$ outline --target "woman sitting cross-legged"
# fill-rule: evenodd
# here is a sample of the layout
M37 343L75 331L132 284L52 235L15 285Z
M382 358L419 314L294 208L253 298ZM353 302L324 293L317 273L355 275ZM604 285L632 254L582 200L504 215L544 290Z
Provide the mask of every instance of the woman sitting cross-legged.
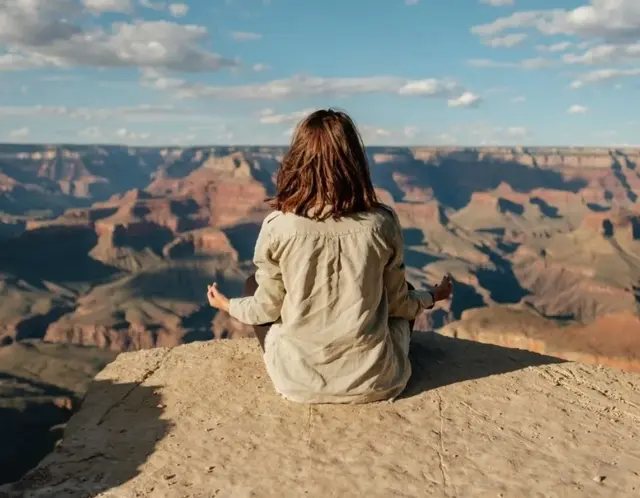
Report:
M406 281L401 226L393 210L379 202L375 193L363 144L355 125L345 113L332 110L321 110L311 114L299 124L277 176L277 192L272 201L275 210L263 222L255 248L255 277L248 278L244 297L229 299L218 290L215 283L207 288L210 306L226 311L237 320L253 326L263 349L266 368L277 392L292 401L307 403L363 403L395 398L403 391L410 377L409 347L413 321L422 310L431 308L436 301L450 298L452 286L448 276L431 291L414 291Z

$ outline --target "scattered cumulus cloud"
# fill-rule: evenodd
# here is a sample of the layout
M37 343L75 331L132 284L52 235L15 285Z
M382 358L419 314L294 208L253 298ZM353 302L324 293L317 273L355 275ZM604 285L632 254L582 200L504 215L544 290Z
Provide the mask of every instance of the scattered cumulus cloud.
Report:
M162 118L169 118L184 117L190 119L203 115L199 110L169 106L163 106L141 105L137 106L105 108L95 107L83 107L49 106L35 105L37 106L0 106L0 118L33 117L39 117L66 118L85 121L109 119L114 118L135 121L141 121L156 120Z
M512 6L515 4L514 0L480 0L480 3L485 4L486 4L497 7L506 6Z
M277 113L272 109L263 109L259 114L259 122L262 124L281 124L285 123L296 122L302 119L313 111L313 109L307 109L290 113Z
M640 61L640 42L631 44L603 44L593 47L581 54L570 53L563 56L563 61L567 64L598 65L606 65L630 63L636 61Z
M530 58L515 62L496 61L489 59L472 59L468 61L468 64L474 67L485 68L517 68L529 70L533 70L551 67L555 65L554 61L543 58Z
M30 135L30 130L27 126L22 128L13 130L9 133L9 137L11 140L15 140L17 141L27 139Z
M615 81L622 78L640 76L640 68L623 69L610 68L606 69L603 69L587 72L578 76L575 80L571 82L570 87L574 89L578 89L591 84L597 84Z
M572 114L585 114L588 112L588 108L586 106L580 105L572 105L567 111L567 113Z
M161 1L147 0L139 0L139 4L143 7L154 10L159 11L164 10L167 6L166 2Z
M206 27L189 24L178 24L166 21L146 21L118 22L106 27L86 28L71 22L78 17L75 0L6 0L0 4L0 44L8 47L7 51L0 55L0 71L53 67L67 68L76 66L100 68L134 67L190 72L214 71L226 67L235 67L239 65L238 61L225 58L203 47L209 36ZM126 8L129 3L118 0L84 0L95 9Z
M131 13L133 10L133 5L131 0L82 0L84 7L96 13L104 13L108 12L117 13Z
M189 6L184 3L173 3L168 6L169 11L174 18L180 18L186 16L189 10Z
M483 43L493 48L510 48L518 45L522 43L529 35L522 33L518 33L516 34L510 34L503 36L484 39Z
M546 45L541 44L536 46L536 50L543 52L554 53L563 52L574 46L573 42L566 41L564 42L559 42L554 44Z
M127 142L144 142L148 140L151 136L151 134L147 132L133 132L125 128L119 128L115 133L116 137Z
M477 107L482 101L481 97L471 92L466 92L458 97L448 100L448 107L462 107L466 108Z
M352 78L329 78L305 76L298 76L261 83L232 86L213 86L193 83L183 80L163 77L153 73L147 73L144 77L144 84L157 89L170 90L178 99L219 99L242 100L289 100L316 97L344 98L355 95L374 94L394 94L399 96L450 99L461 97L468 91L456 81L445 79L408 80L404 78L388 76L379 76Z
M78 134L79 137L84 138L90 141L96 141L104 139L104 135L102 131L99 127L91 126L86 128L79 131Z
M221 86L185 73L208 73L226 68L243 75L270 70L268 63L243 63L231 56L221 55L211 48L211 34L205 26L176 20L189 15L189 3L173 3L169 0L0 0L0 72L47 68L65 69L59 73L90 81L92 77L70 71L76 67L93 68L101 71L116 68L134 68L139 70L141 84L183 101L203 99L274 101L316 99L340 99L361 95L384 95L441 100L451 108L475 108L484 100L469 88L454 80L443 78L410 79L391 76L352 77L348 78L296 76L250 84ZM567 65L570 88L577 90L588 85L608 84L611 89L622 89L621 80L640 77L640 0L576 0L577 8L536 9L518 12L491 10L499 15L494 21L470 28L484 46L507 49L521 45L526 40L549 36L530 48L543 57L468 60L471 67L533 70ZM175 106L156 105L104 108L53 106L0 106L0 119L18 117L16 126L28 125L6 133L16 140L28 138L36 127L31 119L69 119L85 121L83 130L71 132L91 141L116 139L128 142L142 142L150 139L150 133L135 129L133 122L202 118L205 125L204 111L187 108L189 102L180 102ZM475 138L486 144L528 139L533 134L527 126L486 126ZM303 118L310 109L288 112L264 109L260 113L244 117L255 124L288 126ZM426 137L414 125L396 129L365 125L362 132L372 141ZM246 31L234 31L226 34L239 41L261 40L263 34ZM466 140L466 134L450 129L439 137L441 143ZM519 104L527 100L515 88L501 98L506 103ZM586 114L589 108L565 102L562 108L569 114ZM477 0L483 4L499 7L515 6L514 0ZM37 92L37 81L29 81L29 98ZM27 86L18 84L11 86L11 91L27 93ZM276 127L258 127L266 134L281 131ZM188 142L195 139L192 131L179 137ZM54 81L57 73L50 73L38 80ZM168 20L143 21L144 14ZM637 88L630 79L623 91ZM420 0L403 0L406 5L418 5ZM151 129L154 140L164 138ZM580 92L570 92L580 102ZM100 14L119 14L99 18ZM527 95L533 103L536 95ZM488 99L489 90L481 94Z
M411 139L416 137L420 131L418 127L412 126L408 126L403 129L403 133L405 137Z
M364 125L359 127L363 140L368 143L383 143L387 141L393 135L392 131L382 128L368 125Z
M553 66L559 63L576 66L605 66L603 68L576 75L570 84L570 88L577 89L587 85L611 82L615 85L619 79L640 75L640 68L636 67L640 60L640 0L582 0L583 4L573 9L548 9L523 11L500 17L489 23L471 27L471 32L481 37L482 43L492 46L507 46L504 40L508 40L510 36L519 36L523 30L535 30L545 36L568 36L579 37L583 41L566 40L550 44L540 44L535 47L537 51L550 54L562 54L558 61L542 58L527 59L519 62L505 62L486 59L475 59L469 62L472 66L481 67L523 68L534 69ZM509 33L515 30L519 33Z
M640 28L640 3L636 0L591 0L590 3L571 9L554 9L523 11L499 18L490 23L472 27L472 33L482 36L495 36L507 30L529 28L535 29L545 35L574 35L586 38L601 38L608 41L615 40L619 41L637 38Z

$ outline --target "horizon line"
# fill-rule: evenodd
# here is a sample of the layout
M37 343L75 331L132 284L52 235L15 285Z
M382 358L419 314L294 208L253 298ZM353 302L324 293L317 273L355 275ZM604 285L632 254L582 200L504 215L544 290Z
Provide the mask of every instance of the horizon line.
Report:
M253 148L257 147L272 148L288 148L291 144L194 144L190 145L184 144L128 144L115 142L111 143L86 143L64 142L0 142L0 147L65 147L114 147L144 149L156 149L179 148L186 149L224 147L229 148ZM493 148L516 149L640 149L640 144L636 145L566 145L484 145L462 144L435 145L431 144L396 145L381 144L369 145L364 144L366 149L378 148L398 148L411 149L428 148L451 149L489 149Z

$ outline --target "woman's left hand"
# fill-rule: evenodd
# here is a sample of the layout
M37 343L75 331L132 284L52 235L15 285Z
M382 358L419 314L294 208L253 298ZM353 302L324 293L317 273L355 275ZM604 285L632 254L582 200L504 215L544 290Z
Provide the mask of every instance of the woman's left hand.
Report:
M435 302L446 300L450 298L452 293L453 288L452 281L450 276L446 275L442 280L439 285L434 288L432 292L433 293L434 301Z
M207 295L208 301L211 307L227 312L229 311L229 299L223 294L218 290L216 283L211 284L213 285L208 286L208 290Z

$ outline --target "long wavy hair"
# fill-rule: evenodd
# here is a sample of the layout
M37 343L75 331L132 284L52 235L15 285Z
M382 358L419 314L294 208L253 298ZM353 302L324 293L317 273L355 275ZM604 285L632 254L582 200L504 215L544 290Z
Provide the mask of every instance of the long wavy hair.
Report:
M339 218L346 215L370 210L380 205L374 189L363 141L352 119L344 112L332 109L315 111L301 121L295 130L290 148L284 157L277 175L276 195L270 199L272 207L283 212L288 212L315 219Z

